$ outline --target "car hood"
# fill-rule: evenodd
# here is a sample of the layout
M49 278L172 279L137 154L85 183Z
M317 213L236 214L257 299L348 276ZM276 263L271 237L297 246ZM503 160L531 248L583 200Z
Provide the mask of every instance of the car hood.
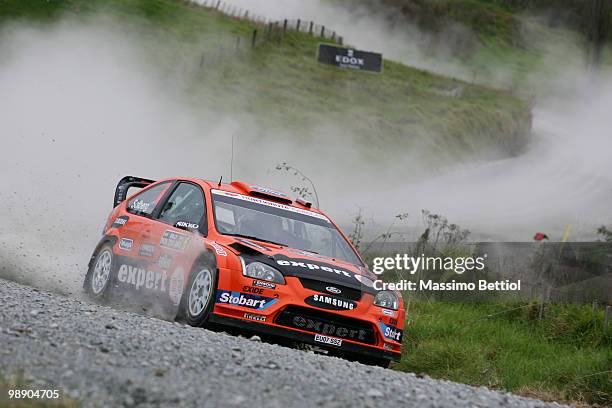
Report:
M281 271L284 276L288 276L315 280L360 290L364 292L376 293L371 284L377 277L364 267L359 266L340 260L303 250L287 247L281 247L243 238L233 238L225 244L241 255L245 260L258 261L272 266Z

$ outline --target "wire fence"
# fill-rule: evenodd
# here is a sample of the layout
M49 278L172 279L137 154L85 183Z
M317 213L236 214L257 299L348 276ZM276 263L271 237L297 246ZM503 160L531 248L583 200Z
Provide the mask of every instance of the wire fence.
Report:
M187 0L191 5L204 8L224 15L233 19L250 23L254 28L248 36L236 36L219 41L216 47L203 51L199 63L200 68L218 64L229 59L242 56L249 50L266 44L281 45L289 33L299 33L306 34L324 41L342 45L344 41L343 37L334 30L324 25L318 24L311 20L301 19L270 20L263 16L220 0L211 0L199 1Z

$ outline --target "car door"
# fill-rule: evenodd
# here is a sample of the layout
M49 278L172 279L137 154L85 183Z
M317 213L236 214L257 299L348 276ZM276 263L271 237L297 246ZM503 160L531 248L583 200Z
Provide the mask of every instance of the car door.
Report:
M171 185L171 182L164 182L155 184L130 198L126 205L126 210L127 214L120 217L116 220L113 226L117 225L118 240L116 250L118 256L136 259L138 258L138 249L141 239L142 232L152 221L151 217L155 209L161 198Z
M197 248L203 248L203 243L198 240L199 236L203 235L207 232L206 219L206 211L204 193L201 187L197 184L185 181L179 181L174 185L152 217L152 222L146 225L142 230L140 248L145 248L143 255L149 258L149 270L164 273L164 281L168 282L166 290L172 303L178 305L185 281L195 259L200 253Z

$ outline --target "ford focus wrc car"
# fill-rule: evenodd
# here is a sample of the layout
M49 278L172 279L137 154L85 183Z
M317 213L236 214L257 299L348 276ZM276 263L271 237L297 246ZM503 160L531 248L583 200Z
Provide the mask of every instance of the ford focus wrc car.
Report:
M257 333L279 336L294 342L313 345L331 352L368 363L386 366L392 361L400 358L405 313L401 296L397 292L375 290L373 282L377 277L369 271L357 252L333 221L302 199L294 200L282 192L241 182L223 183L190 178L155 181L134 177L124 177L117 186L112 211L104 227L104 233L91 258L84 284L85 292L99 301L121 298L144 305L157 305L173 316L194 326L217 325L235 327ZM127 197L129 188L141 188L136 194Z

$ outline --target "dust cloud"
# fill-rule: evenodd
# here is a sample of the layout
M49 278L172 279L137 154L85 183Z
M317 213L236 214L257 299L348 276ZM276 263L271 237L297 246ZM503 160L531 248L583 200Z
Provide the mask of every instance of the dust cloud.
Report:
M341 215L345 202L332 199L335 195L357 191L362 178L351 175L367 174L366 169L354 171L351 165L357 153L352 149L350 136L341 134L336 128L321 124L310 138L300 139L279 128L271 135L269 126L261 128L257 119L245 112L212 108L215 104L192 104L185 96L186 73L182 66L171 72L153 65L143 51L140 33L117 30L117 24L106 18L85 23L68 20L55 25L36 27L21 25L6 26L0 34L0 54L5 56L0 62L0 123L2 160L0 166L3 188L0 194L4 209L0 219L0 276L69 293L78 293L91 252L100 238L103 225L112 207L111 202L116 184L122 176L131 175L155 179L171 177L194 177L213 180L233 178L275 187L290 186L294 180L291 174L274 170L277 163L288 161L323 180L332 168L344 182L340 186L332 182L317 185L326 199L326 208ZM230 166L232 137L235 143L233 170Z
M537 97L535 105L533 139L526 153L518 157L485 163L477 161L459 166L444 174L435 174L435 165L420 163L408 173L392 163L386 163L384 176L377 180L367 179L372 185L363 187L370 193L354 196L354 201L370 221L370 234L376 235L393 221L393 214L410 213L407 239L415 239L422 230L420 209L428 209L472 230L474 239L529 241L536 230L546 230L553 239L559 239L568 224L572 225L572 238L577 240L594 239L596 226L612 223L609 205L612 201L612 162L609 158L612 145L609 134L612 124L612 75L608 72L594 72L586 67L584 43L560 27L550 39L534 33L533 24L540 17L524 15L522 35L542 50L542 68L526 74L526 86L533 97ZM375 12L358 7L350 8L317 0L306 1L228 0L233 4L267 16L272 20L299 18L316 21L338 31L348 43L359 48L381 52L387 58L449 76L504 87L510 86L513 73L506 66L491 66L488 78L478 78L472 70L452 58L457 44L465 43L473 34L465 27L458 25L438 34L436 39L405 22L399 24L387 11ZM433 43L439 47L429 48L428 56L423 55L422 47ZM406 162L416 159L407 152Z
M75 291L80 284L91 252L101 235L102 227L110 210L115 185L120 178L127 174L153 178L189 175L216 178L229 172L228 166L220 158L229 156L229 146L223 138L211 135L230 135L241 127L230 119L201 112L190 111L190 107L179 103L173 89L165 87L163 74L138 60L138 45L104 27L65 23L57 27L41 29L18 26L7 29L0 36L0 54L8 56L0 62L0 127L3 159L0 163L3 189L0 193L4 208L0 225L0 254L3 260L2 275L19 274L22 280L45 280L53 283L58 290Z
M185 102L184 89L176 86L175 78L143 57L138 37L120 32L102 23L65 22L51 27L10 26L0 32L0 113L2 189L0 195L4 210L0 218L0 276L69 293L78 293L91 252L101 235L117 181L126 174L156 179L177 176L230 179L229 161L232 136L236 141L233 176L259 184L286 189L296 181L291 174L274 171L275 164L286 161L302 170L316 183L323 209L343 225L349 225L351 216L360 208L383 229L395 214L409 212L411 225L418 230L422 207L446 215L450 220L492 239L529 240L535 229L557 231L570 222L587 236L600 224L612 222L608 208L612 197L612 160L608 160L612 84L604 78L592 79L575 88L571 98L541 101L537 109L534 140L527 154L513 159L467 165L442 175L429 173L430 163L419 163L418 152L405 152L403 161L389 161L385 156L373 163L364 161L350 136L322 118L320 127L313 128L311 137L299 140L279 127L272 135L259 127L260 118L251 118L247 112L208 109ZM365 42L358 47L386 52L383 44ZM377 38L366 31L380 28L363 26L363 37ZM337 14L329 17L338 22L345 18Z

